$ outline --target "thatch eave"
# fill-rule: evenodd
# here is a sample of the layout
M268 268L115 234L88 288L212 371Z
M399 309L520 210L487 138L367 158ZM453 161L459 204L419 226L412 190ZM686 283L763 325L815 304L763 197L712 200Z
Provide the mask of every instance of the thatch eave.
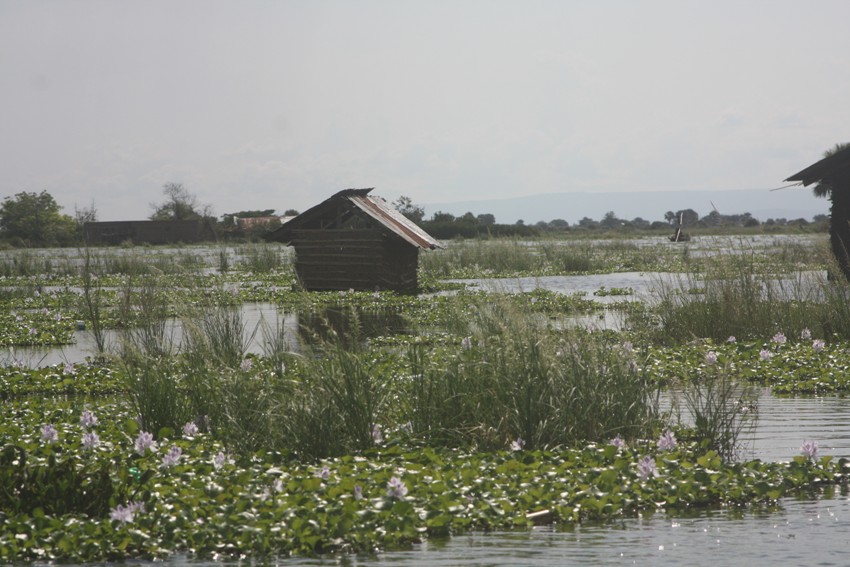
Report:
M847 147L811 165L786 179L785 182L798 182L804 186L808 186L821 181L830 179L850 177L850 147Z

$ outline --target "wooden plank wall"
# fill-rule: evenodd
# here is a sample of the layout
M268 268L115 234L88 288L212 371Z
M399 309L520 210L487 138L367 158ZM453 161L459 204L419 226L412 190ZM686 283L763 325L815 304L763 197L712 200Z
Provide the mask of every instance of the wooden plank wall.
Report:
M303 287L309 290L362 290L387 289L406 290L413 289L417 286L418 249L397 238L386 235L378 230L327 230L296 230L292 243L296 252L295 266Z

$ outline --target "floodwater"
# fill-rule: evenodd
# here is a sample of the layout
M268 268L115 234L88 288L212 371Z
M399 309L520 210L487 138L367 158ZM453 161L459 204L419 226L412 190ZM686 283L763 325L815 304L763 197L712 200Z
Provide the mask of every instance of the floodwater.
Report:
M408 550L354 556L280 559L278 564L304 566L333 565L352 566L383 565L397 567L468 566L652 565L669 566L692 565L849 565L850 495L846 490L829 488L819 495L784 499L774 508L704 510L672 514L662 511L612 522L586 524L561 531L548 528L508 532L474 533L419 544ZM850 456L850 399L839 397L775 397L764 390L759 398L757 426L742 439L740 458L787 462L799 453L803 441L817 441L820 455ZM563 293L583 292L601 302L647 299L663 275L634 272L592 276L567 276L473 281L481 289L510 292L527 291L540 287ZM293 318L280 315L274 305L258 304L245 306L243 316L246 336L255 335L248 351L262 353L262 326L283 326L288 336L295 338L298 326ZM95 351L88 332L79 332L76 345L62 349L19 351L14 356L28 356L28 364L45 365L68 361L79 362ZM616 313L607 311L588 318L585 323L607 328L616 327ZM200 562L177 556L164 563L182 567L236 564L227 562ZM632 288L634 296L593 296L593 292L601 288ZM109 335L113 345L118 335Z
M275 333L281 328L292 351L297 349L297 341L298 325L296 316L282 314L275 305L266 303L250 303L244 305L241 310L243 336L248 353L263 354L265 345L265 333ZM84 362L86 358L96 356L97 350L93 335L88 331L75 331L75 344L47 348L39 347L18 347L7 352L8 359L19 361L30 367L44 367L59 364ZM164 336L173 338L176 345L179 345L179 339L182 334L182 328L179 320L168 320ZM106 351L114 351L121 342L121 333L108 329L105 333Z
M566 565L642 565L665 566L700 565L849 565L850 493L845 489L829 487L815 496L783 498L777 507L728 508L671 513L660 511L610 522L590 523L566 529L538 528L530 530L485 533L475 532L415 545L412 549L367 555L279 560L277 564L300 566L345 566L440 567L529 566L552 567ZM803 440L818 441L819 454L850 455L850 423L844 418L850 414L850 400L836 397L814 398L776 398L764 392L759 402L757 429L745 441L742 457L786 462L799 454ZM176 564L193 566L208 563L174 560Z
M693 515L671 515L661 512L605 524L589 524L562 531L544 529L516 532L472 533L437 542L429 541L409 550L366 556L293 560L279 563L287 565L339 565L348 566L383 565L396 567L503 566L622 565L682 566L791 565L847 565L847 529L850 525L850 500L846 494L833 494L817 499L785 499L780 510L745 511L728 509L703 512Z

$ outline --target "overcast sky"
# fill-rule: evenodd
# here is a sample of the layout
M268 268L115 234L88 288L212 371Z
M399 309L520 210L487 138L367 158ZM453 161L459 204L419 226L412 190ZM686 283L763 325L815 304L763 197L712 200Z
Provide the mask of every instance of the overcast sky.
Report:
M850 0L495 1L435 0L342 1L0 0L0 183L3 198L24 191L49 191L68 214L94 203L101 221L148 218L166 183L179 181L218 215L249 209L306 209L344 187L370 187L390 201L404 194L421 204L576 191L702 190L770 189L815 160L834 143L850 141ZM553 210L552 218L569 216Z

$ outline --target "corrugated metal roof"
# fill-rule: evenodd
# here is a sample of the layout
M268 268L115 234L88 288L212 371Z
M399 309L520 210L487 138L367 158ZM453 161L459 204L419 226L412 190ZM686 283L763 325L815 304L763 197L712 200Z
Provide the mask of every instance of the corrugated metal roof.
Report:
M331 203L340 199L346 199L381 225L410 244L425 249L443 248L445 247L414 223L405 217L386 202L383 198L369 195L373 188L347 189L340 191L329 198L287 222L266 237L275 240L286 237L293 229L297 229L310 219L315 217Z
M850 146L830 156L826 157L786 179L785 181L794 181L802 183L805 186L818 182L825 178L839 174L843 175L850 174Z
M383 198L370 196L366 194L359 195L355 194L348 197L355 205L390 230L413 245L426 249L443 248L441 244L414 223L388 204Z

